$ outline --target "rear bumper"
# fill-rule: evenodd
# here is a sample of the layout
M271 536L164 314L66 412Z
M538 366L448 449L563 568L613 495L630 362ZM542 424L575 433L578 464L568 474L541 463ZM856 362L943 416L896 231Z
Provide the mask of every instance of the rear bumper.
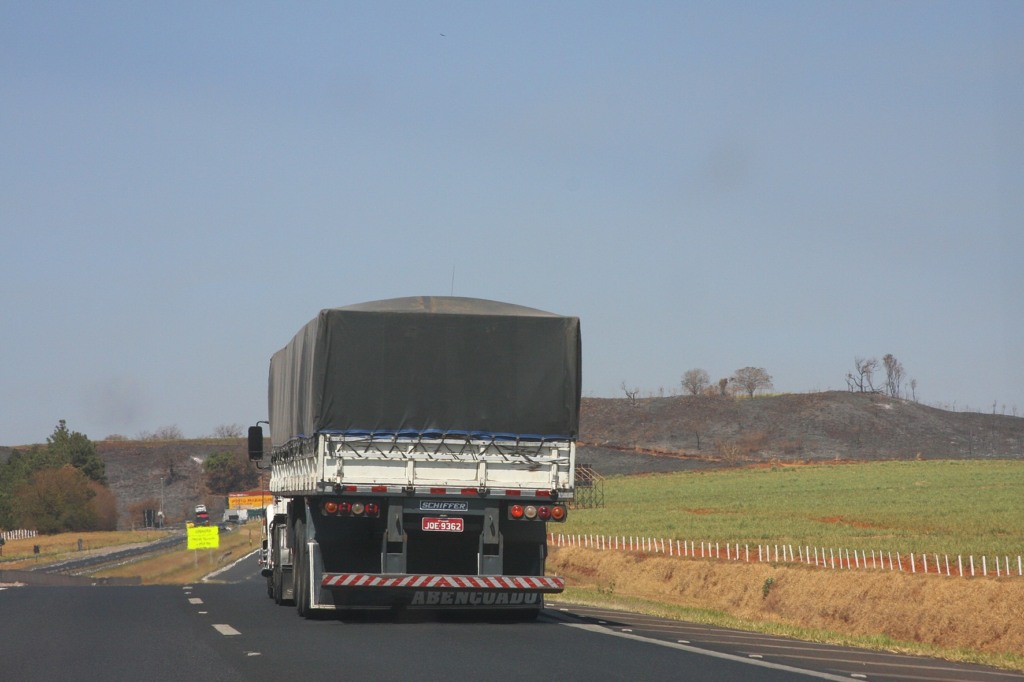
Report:
M401 575L341 573L323 574L321 587L329 589L355 589L420 590L424 589L437 590L459 590L546 593L559 593L564 590L565 582L563 578L555 576L486 576L464 575Z

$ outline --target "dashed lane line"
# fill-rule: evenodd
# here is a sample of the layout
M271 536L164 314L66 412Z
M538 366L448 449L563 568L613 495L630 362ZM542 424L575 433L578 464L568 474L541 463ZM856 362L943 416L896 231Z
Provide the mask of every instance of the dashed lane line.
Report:
M227 636L234 636L242 634L238 630L227 624L214 624L211 626L221 634Z

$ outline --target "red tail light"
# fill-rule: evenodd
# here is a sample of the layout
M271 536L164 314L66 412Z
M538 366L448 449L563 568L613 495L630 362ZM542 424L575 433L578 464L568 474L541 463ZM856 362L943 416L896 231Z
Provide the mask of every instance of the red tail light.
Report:
M340 514L347 515L351 513L352 509L352 503L345 501L341 501L338 506L338 510Z
M563 506L557 505L552 507L550 511L552 520L557 521L564 521L567 515L567 509Z
M365 512L367 516L379 516L380 506L376 503L370 502L365 504Z
M323 509L324 513L331 515L336 514L338 510L338 502L331 500L329 500L323 503Z
M524 513L524 509L522 505L514 504L509 509L509 514L512 519L519 519L523 518Z
M551 508L547 506L540 506L537 511L537 517L542 520L548 520L551 516Z

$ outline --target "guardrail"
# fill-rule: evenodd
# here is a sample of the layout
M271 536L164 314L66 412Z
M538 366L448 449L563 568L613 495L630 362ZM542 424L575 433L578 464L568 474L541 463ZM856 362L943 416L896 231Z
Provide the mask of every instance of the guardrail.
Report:
M620 551L659 554L684 558L770 563L792 563L834 570L879 570L963 577L1024 577L1024 559L1021 555L985 556L957 555L930 553L910 553L906 555L889 551L839 549L808 545L776 544L751 546L747 544L692 541L636 536L573 535L550 533L548 541L552 547L576 546L603 551Z

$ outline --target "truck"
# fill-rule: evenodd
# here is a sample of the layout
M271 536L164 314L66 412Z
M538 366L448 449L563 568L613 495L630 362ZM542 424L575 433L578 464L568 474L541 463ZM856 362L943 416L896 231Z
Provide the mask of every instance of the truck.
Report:
M301 617L312 618L329 611L387 609L480 610L526 620L538 616L547 595L564 591L564 579L546 574L548 524L565 522L573 496L581 387L580 319L513 304L472 298L423 296L376 301L322 310L270 359L267 421L248 428L249 457L268 472L273 500L266 510L261 561L269 595L279 604L293 603ZM267 449L262 424L268 424L271 438Z

